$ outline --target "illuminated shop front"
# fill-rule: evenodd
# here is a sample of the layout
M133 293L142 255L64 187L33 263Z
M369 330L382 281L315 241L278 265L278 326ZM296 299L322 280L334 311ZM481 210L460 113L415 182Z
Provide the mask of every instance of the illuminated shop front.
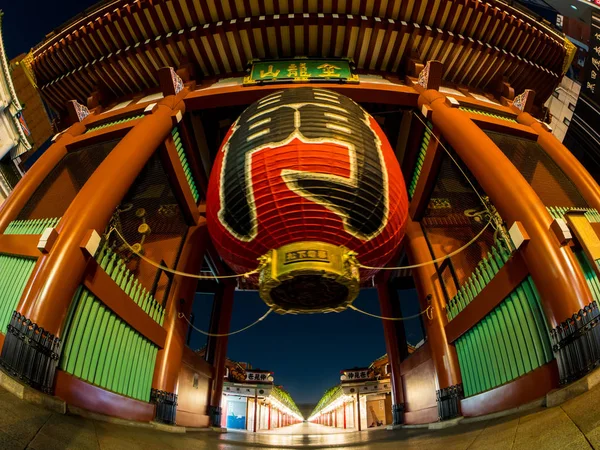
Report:
M291 425L303 421L303 417L289 394L280 386L275 385L273 374L267 371L252 370L246 363L237 363L227 359L226 381L224 383L222 402L223 412L220 425L228 429L253 431L270 430Z

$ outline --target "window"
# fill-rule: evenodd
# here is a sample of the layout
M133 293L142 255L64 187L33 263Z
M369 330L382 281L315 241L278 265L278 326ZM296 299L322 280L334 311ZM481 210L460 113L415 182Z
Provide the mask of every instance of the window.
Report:
M575 104L569 102L569 103L568 107L570 111L574 112L575 110Z
M568 126L570 125L570 121L569 119L565 117L563 120L563 123Z
M199 379L199 375L196 373L194 373L193 378L193 388L198 389Z

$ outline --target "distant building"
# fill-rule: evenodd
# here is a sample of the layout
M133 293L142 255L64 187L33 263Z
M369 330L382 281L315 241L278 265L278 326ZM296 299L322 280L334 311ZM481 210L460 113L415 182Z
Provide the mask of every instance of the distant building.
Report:
M31 145L27 137L30 133L22 113L22 107L17 96L11 77L11 71L6 56L2 36L2 18L3 14L0 10L0 203L2 203L22 176L22 172L18 165L20 156L31 149Z
M581 85L576 81L565 76L562 80L560 84L555 90L552 95L547 101L545 105L550 113L549 121L554 135L559 141L563 142L573 118L573 114L577 104L581 88ZM573 150L575 147L568 147Z
M341 371L340 384L333 387L326 391L307 420L320 424L337 428L362 430L393 424L390 370L388 355L386 353L372 362L368 367L347 369ZM408 354L412 354L422 343L415 346L408 344Z
M253 368L249 363L237 362L227 358L225 365L225 380L223 388L221 426L230 429L239 429L253 431L269 430L301 422L304 418L290 395L280 386L275 385L272 372ZM196 352L200 357L205 355L206 347Z
M22 113L30 133L29 138L32 148L29 152L21 156L22 162L30 158L36 151L42 147L47 147L50 139L55 133L51 120L49 116L49 112L38 90L34 75L29 66L32 57L31 54L21 54L10 61L12 81L16 92L21 102L23 109Z

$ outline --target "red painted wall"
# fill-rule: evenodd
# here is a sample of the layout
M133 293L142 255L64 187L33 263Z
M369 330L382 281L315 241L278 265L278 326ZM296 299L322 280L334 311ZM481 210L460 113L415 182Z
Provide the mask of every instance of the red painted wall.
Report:
M178 381L178 402L176 418L177 425L191 427L209 427L209 418L207 414L207 407L209 402L210 384L212 378L213 368L201 357L196 354L186 346L183 355L182 367L179 374Z
M436 395L436 379L435 371L429 348L429 344L427 343L412 353L409 358L402 362L401 367L401 374L405 400L405 424L416 424L429 423L437 421L438 417Z

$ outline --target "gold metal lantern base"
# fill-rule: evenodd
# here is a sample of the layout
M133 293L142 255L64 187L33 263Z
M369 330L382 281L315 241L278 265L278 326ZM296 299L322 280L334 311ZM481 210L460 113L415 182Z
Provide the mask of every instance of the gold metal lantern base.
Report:
M356 264L355 254L346 248L317 241L305 241L285 245L277 249L272 250L265 256L264 265L259 278L259 292L262 299L276 312L283 314L294 313L340 312L347 308L357 296L360 288L359 270Z

